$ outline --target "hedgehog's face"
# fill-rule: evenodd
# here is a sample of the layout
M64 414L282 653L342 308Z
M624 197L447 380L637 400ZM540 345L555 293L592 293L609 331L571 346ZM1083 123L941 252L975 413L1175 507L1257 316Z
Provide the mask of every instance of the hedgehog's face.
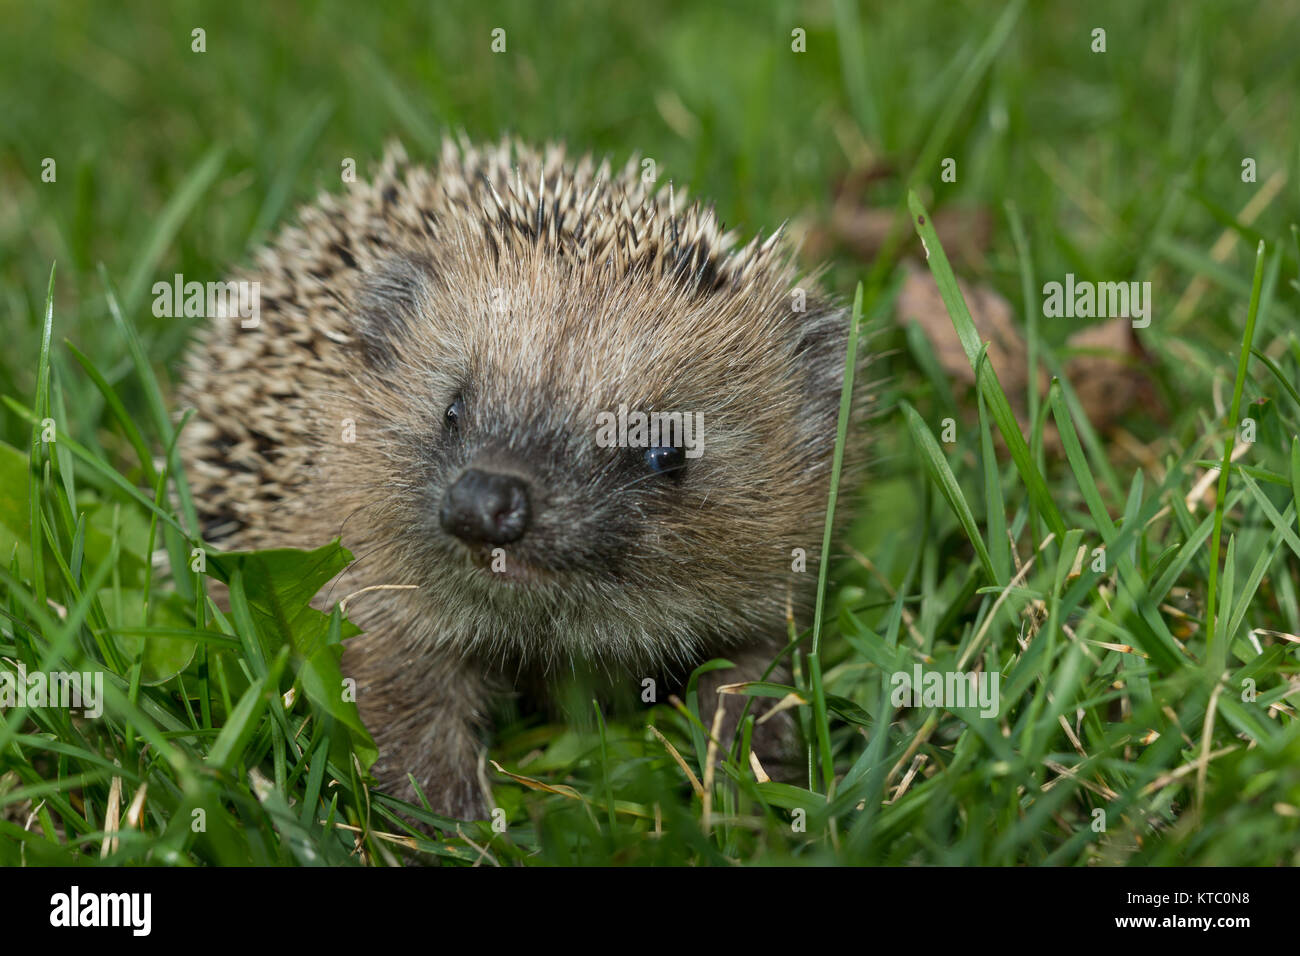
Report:
M827 310L791 315L785 293L686 295L641 281L583 282L533 264L534 271L472 296L470 308L427 279L397 314L404 345L374 334L367 341L393 394L383 406L402 447L387 467L409 471L393 479L417 492L392 511L390 531L441 608L461 607L483 641L521 643L549 656L561 648L588 656L643 657L648 646L667 656L685 656L699 640L781 618L791 584L802 591L796 548L815 559L820 542L843 359L844 315ZM493 292L517 303L501 312ZM395 361L384 370L385 348Z
M634 513L646 517L671 505L669 497L687 483L689 463L704 454L703 413L644 413L624 405L617 412L600 412L585 430L579 416L566 416L574 401L555 383L529 385L538 392L521 397L502 379L465 383L446 407L434 449L430 491L440 491L436 516L439 528L462 547L472 563L490 572L492 581L508 585L539 585L556 572L575 572L596 578L619 581L646 522L629 520ZM536 408L539 396L550 411L521 415L520 410Z

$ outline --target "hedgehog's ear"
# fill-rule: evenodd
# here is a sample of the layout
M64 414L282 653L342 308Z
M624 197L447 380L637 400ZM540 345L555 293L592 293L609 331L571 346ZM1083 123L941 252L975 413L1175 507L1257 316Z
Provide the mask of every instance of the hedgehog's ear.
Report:
M823 428L826 416L833 420L837 417L845 366L850 314L849 310L827 302L809 300L805 312L791 312L790 317L794 331L794 360L804 373L806 408L814 428Z
M358 289L355 299L355 321L357 337L365 360L372 368L383 369L391 368L396 362L400 343L427 304L429 285L433 277L432 264L426 259L404 253L394 253L366 273Z

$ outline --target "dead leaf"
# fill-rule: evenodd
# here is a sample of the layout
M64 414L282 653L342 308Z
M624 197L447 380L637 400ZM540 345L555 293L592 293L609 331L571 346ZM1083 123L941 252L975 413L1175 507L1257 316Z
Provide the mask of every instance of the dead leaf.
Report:
M904 242L911 245L910 251L920 254L921 246L906 215L899 210L868 207L855 200L840 198L832 209L830 232L833 239L849 248L857 257L870 262L881 252L896 218L900 218ZM934 216L935 227L942 244L952 260L970 268L981 268L992 236L992 220L987 210L979 207L958 206L941 208Z
M957 382L975 385L974 372L957 336L932 274L914 261L906 260L903 265L906 277L896 305L896 315L901 325L914 320L926 335L942 368ZM1013 315L1012 306L994 290L986 286L975 287L959 278L958 286L967 304L980 340L989 342L988 357L1009 397L1025 391L1028 379L1028 358L1027 349ZM1046 375L1040 371L1040 391L1044 391L1047 383Z
M1094 429L1105 434L1134 406L1140 404L1147 414L1156 406L1156 396L1140 367L1142 352L1127 318L1116 318L1085 327L1068 338L1064 349L1074 353L1065 363L1065 373ZM1026 397L1029 375L1027 345L1011 304L990 286L975 286L958 278L958 286L967 305L980 340L989 343L988 356L1024 434L1029 432ZM896 303L895 318L902 326L914 321L922 329L940 365L956 385L974 386L974 374L931 273L917 262L905 261L906 278ZM1044 429L1044 446L1053 453L1060 452L1059 437L1050 418ZM1046 396L1050 382L1045 369L1039 367L1036 386L1040 396Z
M805 221L794 224L801 249L808 261L820 261L831 255L837 246L846 247L859 259L870 262L879 256L892 230L897 229L902 253L921 254L921 245L901 204L885 207L873 204L872 197L879 183L899 180L900 170L891 160L868 149L856 165L838 179L833 188L834 196L829 219L817 222ZM992 216L986 207L967 204L946 206L935 212L934 225L951 260L965 267L980 270L984 269L984 256L991 243L993 227Z
M1085 328L1068 338L1066 348L1080 352L1066 361L1065 372L1091 424L1100 431L1107 431L1133 406L1146 378L1133 363L1140 353L1129 319L1118 317Z
M561 795L574 800L582 800L581 794L574 788L564 785L552 785L536 779L511 772L502 767L499 763L493 760L489 762L495 770L527 788L543 792Z

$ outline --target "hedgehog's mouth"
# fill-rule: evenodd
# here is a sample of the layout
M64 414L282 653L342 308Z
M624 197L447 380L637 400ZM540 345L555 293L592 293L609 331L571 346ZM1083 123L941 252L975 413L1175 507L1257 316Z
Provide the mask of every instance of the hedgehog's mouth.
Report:
M486 576L499 584L519 587L540 585L551 577L546 570L500 548L477 547L468 549L469 563L478 576Z

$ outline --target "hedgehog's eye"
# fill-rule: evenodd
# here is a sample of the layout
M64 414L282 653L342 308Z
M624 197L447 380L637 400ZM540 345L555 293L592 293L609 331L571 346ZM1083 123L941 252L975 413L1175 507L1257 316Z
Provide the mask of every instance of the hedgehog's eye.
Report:
M447 432L454 433L458 431L464 415L464 400L462 396L458 396L452 404L448 406L444 414L444 426Z
M686 464L685 449L679 446L658 446L645 449L644 458L647 467L656 474L667 475L680 479Z

